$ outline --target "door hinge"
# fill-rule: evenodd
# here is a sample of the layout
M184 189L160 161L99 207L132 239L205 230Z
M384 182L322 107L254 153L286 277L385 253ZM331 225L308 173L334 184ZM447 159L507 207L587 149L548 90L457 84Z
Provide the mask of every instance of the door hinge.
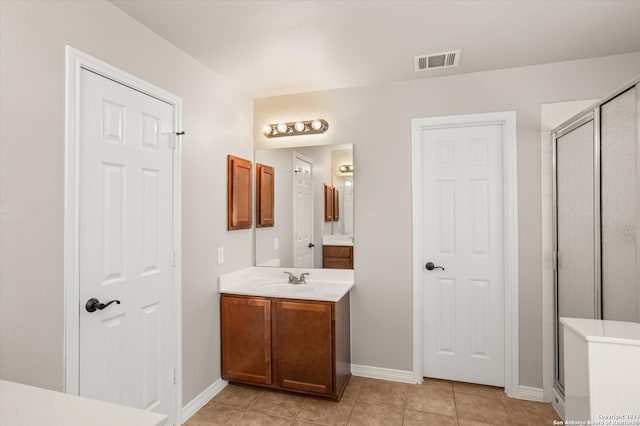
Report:
M177 372L175 366L172 370L172 382L173 384L177 384Z
M174 268L177 264L177 254L178 253L174 252L172 254L172 265Z

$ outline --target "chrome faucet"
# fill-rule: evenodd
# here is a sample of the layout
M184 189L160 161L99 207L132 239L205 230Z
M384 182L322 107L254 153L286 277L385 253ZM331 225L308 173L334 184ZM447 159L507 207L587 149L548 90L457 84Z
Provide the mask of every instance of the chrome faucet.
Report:
M306 284L305 276L311 275L308 273L302 273L299 278L297 277L293 274L287 271L284 271L285 274L288 274L288 282L291 284Z

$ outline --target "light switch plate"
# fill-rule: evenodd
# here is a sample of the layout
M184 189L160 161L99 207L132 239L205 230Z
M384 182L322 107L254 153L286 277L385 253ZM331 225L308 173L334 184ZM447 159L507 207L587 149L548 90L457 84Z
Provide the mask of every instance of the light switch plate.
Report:
M217 250L217 263L219 264L223 264L224 262L224 247L219 247Z

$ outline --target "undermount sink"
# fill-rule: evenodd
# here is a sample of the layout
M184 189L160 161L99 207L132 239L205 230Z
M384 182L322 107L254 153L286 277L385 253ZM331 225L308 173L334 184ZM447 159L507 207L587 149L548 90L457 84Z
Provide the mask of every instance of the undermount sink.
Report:
M300 293L311 292L313 289L310 284L292 284L285 282L267 282L256 286L256 289L269 292L276 293Z

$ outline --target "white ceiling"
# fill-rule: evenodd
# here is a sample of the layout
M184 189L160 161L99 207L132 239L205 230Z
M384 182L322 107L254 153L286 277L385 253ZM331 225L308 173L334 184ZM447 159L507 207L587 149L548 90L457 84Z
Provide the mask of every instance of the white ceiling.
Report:
M266 0L257 1L227 0L111 0L116 6L254 97L262 97L301 92L377 84L393 81L406 80L603 56L640 51L640 1L588 0L417 1L347 0L286 1ZM443 70L413 72L413 56L462 49L460 67Z

